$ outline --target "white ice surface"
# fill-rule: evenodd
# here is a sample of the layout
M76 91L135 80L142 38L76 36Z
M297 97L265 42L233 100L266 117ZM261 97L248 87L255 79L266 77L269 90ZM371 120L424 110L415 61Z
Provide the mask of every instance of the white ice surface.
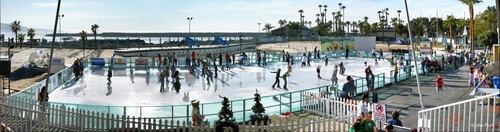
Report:
M210 102L218 102L222 100L217 95L225 96L232 100L252 98L256 88L262 96L271 95L287 92L283 90L273 90L271 87L275 80L275 74L270 72L276 71L280 67L282 70L281 75L287 70L286 62L270 63L267 67L247 66L239 68L237 67L229 71L218 71L219 77L214 79L215 83L207 86L206 79L200 76L200 70L196 70L196 76L190 75L185 68L181 68L181 88L179 94L171 89L164 93L159 92L160 85L158 82L158 69L151 69L149 75L144 71L116 70L113 73L111 88L107 88L107 71L103 70L86 70L85 75L78 81L73 80L65 84L50 94L50 102L56 102L82 104L90 104L120 106L154 106L178 104L187 104L191 100L199 100L203 103ZM357 78L364 77L365 61L371 66L374 74L386 73L386 80L389 80L389 74L392 69L388 61L379 62L379 66L374 66L374 59L362 58L351 58L347 60L341 59L330 59L328 66L325 66L322 60L312 62L310 67L301 67L299 62L295 62L291 75L288 81L288 88L290 92L319 86L323 86L331 84L330 78L332 74L334 65L343 61L346 68L346 75L338 75L339 81L339 88L346 80L347 75ZM321 65L321 75L323 79L316 78L316 67ZM280 83L283 88L283 81L281 78ZM170 89L173 84L168 84ZM184 96L187 92L190 96Z

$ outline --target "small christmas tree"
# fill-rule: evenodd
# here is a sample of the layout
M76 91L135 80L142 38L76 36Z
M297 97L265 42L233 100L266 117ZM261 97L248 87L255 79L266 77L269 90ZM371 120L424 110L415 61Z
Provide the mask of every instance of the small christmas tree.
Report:
M220 98L223 98L222 105L222 107L220 111L219 110L219 115L218 115L220 123L221 122L234 122L235 120L234 115L233 117L233 112L231 110L228 98L226 97L222 97L219 95Z
M258 95L258 91L256 88L256 93L254 94L255 98L254 99L255 103L253 107L252 106L252 110L254 114L250 115L250 121L252 124L252 125L264 123L264 125L268 125L267 124L269 120L268 116L265 113L265 109L261 103L260 102L261 98L259 93Z

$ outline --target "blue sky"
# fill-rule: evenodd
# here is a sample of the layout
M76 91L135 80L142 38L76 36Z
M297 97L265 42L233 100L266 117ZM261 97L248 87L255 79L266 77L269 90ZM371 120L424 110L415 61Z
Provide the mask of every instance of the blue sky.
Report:
M398 0L62 0L61 13L65 15L62 21L62 28L64 32L78 32L84 30L90 33L90 25L95 24L101 25L100 32L187 32L188 28L187 17L193 17L191 28L191 32L258 32L258 23L269 23L279 28L278 20L282 19L295 21L299 20L298 10L303 8L306 21L314 21L319 10L318 5L328 5L328 19L332 19L331 12L339 10L338 2L346 6L345 13L345 21L359 20L368 15L370 23L379 19L376 12L389 7L390 17L397 16L396 10L404 10L404 0ZM54 20L57 0L1 0L1 23L10 23L15 20L20 20L22 26L46 29L52 29ZM444 17L449 14L462 18L465 14L468 18L468 7L455 0L409 0L410 17L429 16L435 16L438 9L439 15ZM495 6L495 0L484 0L484 2L475 6L475 13L482 11L488 6ZM406 19L406 15L402 12L401 17Z

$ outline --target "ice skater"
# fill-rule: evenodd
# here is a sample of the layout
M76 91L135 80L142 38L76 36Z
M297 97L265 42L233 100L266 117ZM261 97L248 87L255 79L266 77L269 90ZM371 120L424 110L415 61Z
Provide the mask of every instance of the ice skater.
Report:
M349 55L349 50L350 52L348 45L346 49L345 52L346 50L345 55L345 59L348 59Z
M112 67L108 68L108 74L107 77L108 75L107 81L108 79L108 84L112 83L111 82L112 72L112 68L110 68Z
M283 89L286 90L288 90L287 85L287 79L290 75L290 70L291 72L290 68L288 71L284 73L281 77L282 77L284 81L284 85Z
M213 82L213 77L212 73L208 68L209 67L204 67L207 69L203 70L205 71L206 81L207 79L207 84L211 85L210 84L210 82Z
M338 66L336 65L335 64L331 79L332 83L332 85L337 84L338 79L337 74L338 70Z
M317 78L321 79L322 77L320 75L320 71L321 67L319 66L317 66L316 70L317 74Z
M280 81L279 81L281 69L279 69L275 72L270 72L272 73L276 73L276 77L275 80L276 80L274 84L273 83L272 87L274 90L276 83L278 86L278 88L282 88L280 86Z
M179 71L175 71L173 75L173 88L175 89L176 93L179 93L179 91L181 87L179 75Z
M311 66L310 62L311 60L311 55L312 57L311 52L308 52L307 59L307 66Z
M342 61L339 65L340 69L340 75L344 75L345 71L345 67Z
M306 66L306 63L307 59L305 53L302 57L302 61L301 59L302 65L301 64L302 67Z
M159 79L160 85L160 92L166 92L164 85L165 83L165 79L168 75L167 74L167 70L163 70L160 75Z
M328 55L325 55L325 66L329 65L328 64Z

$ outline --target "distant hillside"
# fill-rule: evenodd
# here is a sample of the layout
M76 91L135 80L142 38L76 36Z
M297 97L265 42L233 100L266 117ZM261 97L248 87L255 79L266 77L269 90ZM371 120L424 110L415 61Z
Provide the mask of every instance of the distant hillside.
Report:
M1 23L0 26L1 30L1 34L4 34L6 38L13 37L14 37L14 33L11 30L10 24L5 23ZM35 38L46 37L44 36L53 30L51 30L43 29L39 28L34 28L35 30ZM28 27L23 27L21 22L21 33L26 34L28 29Z

